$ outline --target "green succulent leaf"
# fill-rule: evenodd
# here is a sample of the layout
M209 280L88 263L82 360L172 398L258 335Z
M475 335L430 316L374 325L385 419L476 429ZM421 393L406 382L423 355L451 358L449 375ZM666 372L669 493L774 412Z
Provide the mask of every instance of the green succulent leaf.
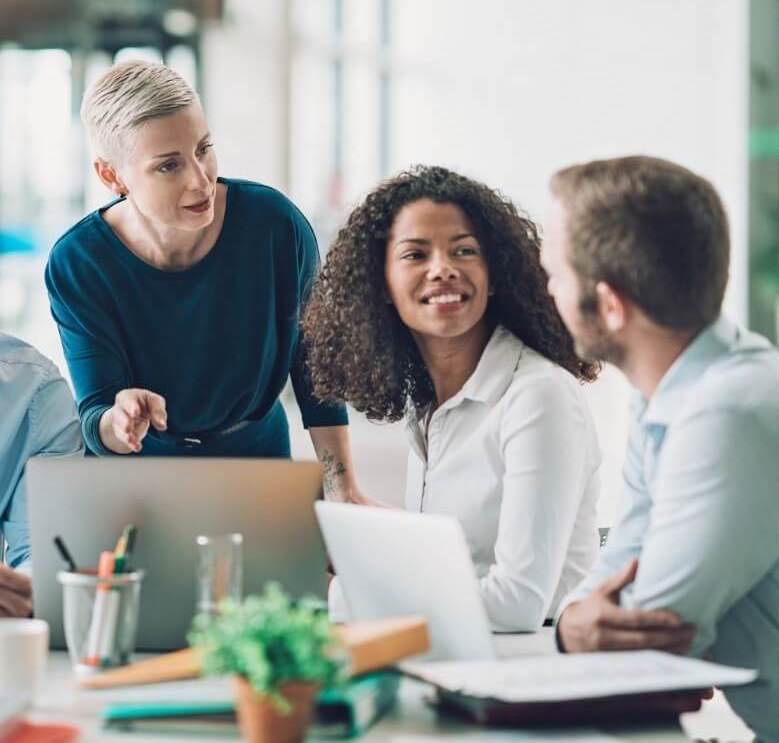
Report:
M247 597L242 603L224 602L217 616L197 615L188 637L191 645L201 650L204 673L208 675L239 675L246 678L256 692L268 695L281 711L286 711L290 706L278 691L288 681L306 681L325 687L336 686L341 682L346 656L333 633L326 611L320 609L315 599L292 601L277 583L268 583L261 595Z

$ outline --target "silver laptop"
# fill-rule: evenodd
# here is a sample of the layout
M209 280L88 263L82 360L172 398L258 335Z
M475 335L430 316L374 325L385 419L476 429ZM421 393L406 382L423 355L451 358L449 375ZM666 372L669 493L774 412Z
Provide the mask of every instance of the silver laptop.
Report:
M431 642L430 660L462 660L493 659L497 654L465 536L458 521L452 517L412 513L400 510L324 502L316 502L315 508L326 544L346 601L348 620L363 620L408 615L421 615L427 618Z
M52 647L65 647L62 625L62 587L56 582L56 573L66 568L52 541L57 534L62 537L79 568L95 567L101 551L112 550L125 525L134 524L139 528L131 565L145 570L136 645L139 650L164 650L184 647L195 608L197 535L239 533L243 535L243 595L260 592L268 580L276 580L293 596L325 597L326 557L313 506L322 486L321 466L317 463L254 459L97 457L42 458L31 459L27 466L27 492L33 568L34 614L50 623Z

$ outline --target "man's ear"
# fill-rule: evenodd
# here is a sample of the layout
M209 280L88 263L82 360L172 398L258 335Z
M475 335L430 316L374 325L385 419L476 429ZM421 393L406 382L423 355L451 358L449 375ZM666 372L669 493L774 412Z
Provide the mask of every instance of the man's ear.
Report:
M617 332L625 328L629 311L628 304L622 295L611 287L608 283L601 281L596 284L595 290L598 303L598 311L602 322L605 328L612 332Z
M103 184L117 196L127 196L128 190L115 168L108 161L98 158L92 163L96 173Z

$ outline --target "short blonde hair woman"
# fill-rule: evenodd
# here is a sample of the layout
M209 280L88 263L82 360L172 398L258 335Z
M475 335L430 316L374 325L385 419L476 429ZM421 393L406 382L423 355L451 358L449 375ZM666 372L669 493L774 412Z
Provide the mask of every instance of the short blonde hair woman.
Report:
M95 155L103 160L121 162L138 127L150 119L172 115L195 104L200 104L197 94L177 73L164 65L129 62L114 67L88 90L82 101L81 116Z
M278 397L290 373L304 421L326 473L326 491L333 497L361 501L352 472L344 407L320 404L312 395L299 350L298 318L317 270L318 254L314 233L304 216L282 193L259 183L218 177L214 142L197 95L176 72L160 64L135 61L113 66L85 94L81 113L94 153L94 171L116 199L83 218L55 243L46 270L46 285L75 388L86 445L95 453L215 456L290 456L288 428Z

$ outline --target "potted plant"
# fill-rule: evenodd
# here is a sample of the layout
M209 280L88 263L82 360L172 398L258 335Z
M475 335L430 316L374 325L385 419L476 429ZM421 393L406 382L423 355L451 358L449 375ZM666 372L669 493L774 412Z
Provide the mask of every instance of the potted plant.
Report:
M269 583L262 595L247 597L243 603L224 602L217 617L202 615L196 617L189 638L191 644L201 651L204 674L233 675L239 724L245 740L251 743L295 743L303 740L312 715L318 689L338 683L343 656L334 637L327 615L310 600L292 601L276 583Z

